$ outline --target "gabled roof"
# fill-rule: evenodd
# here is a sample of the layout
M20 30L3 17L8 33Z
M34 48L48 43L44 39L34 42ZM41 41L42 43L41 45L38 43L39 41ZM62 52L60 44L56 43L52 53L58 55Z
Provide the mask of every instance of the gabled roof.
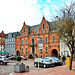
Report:
M24 23L27 28L29 35L30 35L33 29L35 29L33 30L37 33L35 34L39 34L39 28L41 24L41 23L37 25L32 26L25 24L25 23L24 21L23 25ZM49 32L57 32L57 25L56 27L55 22L56 21L50 22L46 20L46 21L49 26ZM43 19L45 19L44 16ZM23 28L23 27L22 26L22 28ZM22 29L21 28L21 30L22 30ZM21 31L20 30L20 32L21 32Z
M6 37L7 39L9 34L13 37L15 37L20 36L20 32L11 32L13 33L8 33L7 32Z

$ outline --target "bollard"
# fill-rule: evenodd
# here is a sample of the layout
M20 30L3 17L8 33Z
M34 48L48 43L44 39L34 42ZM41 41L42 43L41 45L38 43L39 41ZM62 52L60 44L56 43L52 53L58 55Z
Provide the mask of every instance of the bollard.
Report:
M29 72L29 66L26 66L26 72Z

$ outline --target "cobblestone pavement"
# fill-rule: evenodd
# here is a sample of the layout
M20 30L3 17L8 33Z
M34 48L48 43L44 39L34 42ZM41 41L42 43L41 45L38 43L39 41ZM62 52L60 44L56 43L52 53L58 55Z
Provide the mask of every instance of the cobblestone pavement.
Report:
M0 65L0 75L8 75L12 72L14 72L14 65L18 62L16 61L12 61L14 60L10 61L9 62L7 65ZM34 67L34 60L32 59L28 60L24 60L23 62L25 65L26 67L28 64L30 71L38 70L38 68ZM39 69L43 69L45 68L41 68Z
M13 72L13 68L15 67L12 66L16 64L14 63L9 63L6 65L0 65L0 75L9 75L9 73Z
M17 61L9 61L9 63L7 65L0 65L0 75L56 75L57 74L57 75L75 75L75 61L73 62L73 70L71 71L68 70L68 67L66 67L66 65L63 65L63 66L57 66L57 67L53 67L53 68L52 67L51 68L46 68L45 70L44 68L40 68L40 71L38 72L38 68L37 67L34 67L34 63L33 63L34 61L33 59L30 59L30 60L25 60L23 62L25 64L26 67L28 65L29 66L29 72L25 72L25 73L14 73L14 66L16 64ZM55 74L55 73L57 73ZM58 74L58 73L60 73Z
M21 73L13 73L13 75L75 75L75 61L73 61L73 65L72 70L70 70L68 69L70 68L65 65L51 68L44 69L39 71L32 71Z

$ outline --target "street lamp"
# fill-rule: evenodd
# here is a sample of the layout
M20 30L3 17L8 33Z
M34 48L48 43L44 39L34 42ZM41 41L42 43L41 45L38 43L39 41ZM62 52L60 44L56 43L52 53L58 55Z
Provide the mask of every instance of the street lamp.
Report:
M38 59L39 57L39 38L41 37L37 36L38 40ZM39 70L39 58L38 60L38 72Z

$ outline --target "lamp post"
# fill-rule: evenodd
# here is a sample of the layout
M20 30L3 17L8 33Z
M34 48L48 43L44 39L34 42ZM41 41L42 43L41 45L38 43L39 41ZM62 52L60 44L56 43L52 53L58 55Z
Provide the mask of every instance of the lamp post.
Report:
M41 37L37 36L38 40L38 59L39 57L39 38ZM38 60L38 72L39 70L39 58Z

